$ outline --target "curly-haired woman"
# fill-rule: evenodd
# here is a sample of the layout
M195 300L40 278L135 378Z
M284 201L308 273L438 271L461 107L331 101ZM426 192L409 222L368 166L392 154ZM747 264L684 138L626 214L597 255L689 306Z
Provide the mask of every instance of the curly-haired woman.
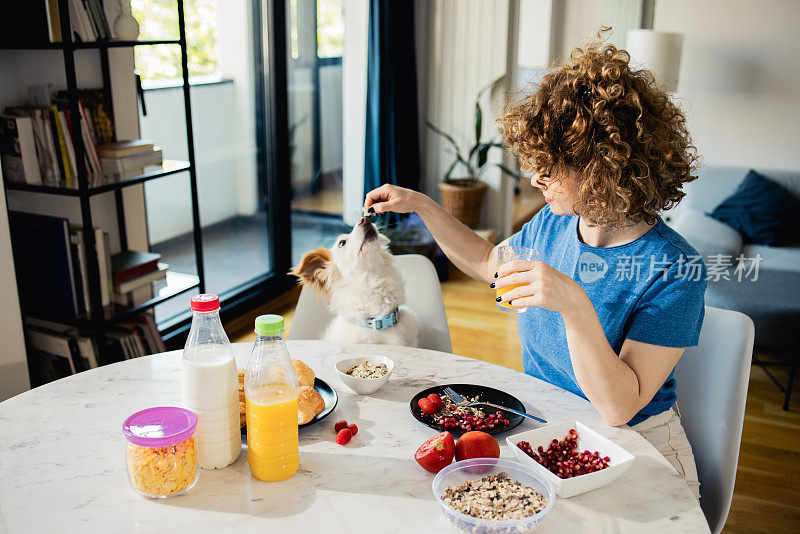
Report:
M497 249L449 215L422 193L387 185L367 193L365 207L370 213L417 212L452 262L470 276L498 288L522 284L497 299L528 310L518 315L524 372L587 398L610 426L630 425L660 450L699 497L699 484L692 452L676 411L674 368L686 348L697 345L704 312L705 272L701 261L695 269L686 269L698 253L660 218L658 212L671 208L683 197L682 183L692 180L697 157L680 110L656 84L650 71L630 69L628 53L611 45L593 44L572 52L571 62L544 77L537 91L512 105L498 121L506 145L520 160L521 168L533 174L532 185L541 189L548 204L504 243L536 249L540 261L514 261L497 268ZM599 266L593 277L581 272L591 262Z

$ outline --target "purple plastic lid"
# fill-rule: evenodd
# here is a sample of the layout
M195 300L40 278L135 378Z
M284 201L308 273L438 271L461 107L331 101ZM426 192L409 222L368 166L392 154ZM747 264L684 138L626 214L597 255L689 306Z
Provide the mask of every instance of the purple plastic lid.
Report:
M123 424L123 432L129 442L146 447L163 447L170 446L180 443L193 435L197 424L197 416L188 409L176 407L153 407L135 413L128 417Z

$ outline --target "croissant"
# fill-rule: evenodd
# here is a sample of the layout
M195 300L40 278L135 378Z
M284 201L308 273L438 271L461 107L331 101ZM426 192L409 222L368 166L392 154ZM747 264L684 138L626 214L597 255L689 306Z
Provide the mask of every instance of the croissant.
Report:
M313 370L306 364L300 360L292 359L294 366L298 379L298 386L308 386L313 387L315 380L315 374Z
M325 407L324 401L320 394L312 387L306 386L300 386L298 389L298 424L300 425L308 423L317 415L322 412Z

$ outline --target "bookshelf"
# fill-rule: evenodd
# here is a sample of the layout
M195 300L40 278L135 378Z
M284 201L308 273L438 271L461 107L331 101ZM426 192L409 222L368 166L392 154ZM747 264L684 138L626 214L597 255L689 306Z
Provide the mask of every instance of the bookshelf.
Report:
M116 48L168 44L180 46L181 68L188 161L165 160L161 165L147 167L141 175L106 184L91 186L84 156L85 150L80 128L72 128L71 139L74 148L77 171L77 188L27 184L3 179L5 191L23 191L36 194L72 197L79 203L82 228L95 228L91 198L102 193L113 192L120 249L124 251L128 250L128 243L123 195L125 188L168 176L181 174L188 178L190 185L193 241L198 275L168 272L166 279L153 283L153 297L133 308L114 304L102 307L100 270L94 232L84 232L83 251L86 261L88 293L91 311L87 314L69 317L36 315L35 319L42 319L76 327L90 334L96 343L100 363L111 363L102 353L106 331L117 323L128 320L170 299L196 288L202 292L206 289L203 273L202 239L200 222L188 71L188 63L183 0L177 0L179 39L136 41L101 40L84 42L73 41L68 0L58 0L62 42L0 42L0 50L61 50L66 81L67 108L72 117L79 117L79 92L74 51L88 49L98 51L103 90L111 103L111 81L108 50ZM109 112L114 122L113 104Z

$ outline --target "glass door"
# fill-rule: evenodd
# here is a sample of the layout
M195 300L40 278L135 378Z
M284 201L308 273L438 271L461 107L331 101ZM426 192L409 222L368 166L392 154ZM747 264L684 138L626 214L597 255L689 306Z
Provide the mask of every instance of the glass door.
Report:
M280 136L274 136L282 111L285 117L285 92L271 88L284 68L270 51L276 32L283 38L284 28L271 23L276 2L256 0L184 0L187 35L194 148L202 238L203 264L206 292L220 294L224 303L244 305L260 292L274 293L286 286L289 254L288 236L276 236L271 230L284 215L288 219L289 193L276 182L281 157ZM165 159L188 159L184 122L179 46L161 45L136 48L136 67L142 79L143 103L140 112L141 137L153 139L162 149ZM161 254L169 269L196 275L195 247L193 242L189 179L180 174L146 184L145 191L150 250ZM178 36L177 21L167 15L175 10L175 0L132 0L133 13L140 22L140 39L165 39ZM187 321L189 294L156 307L156 318L161 328Z
M287 66L291 188L292 260L297 263L304 252L318 247L329 246L335 236L348 230L342 222L342 65L345 29L344 5L342 0L287 0Z

